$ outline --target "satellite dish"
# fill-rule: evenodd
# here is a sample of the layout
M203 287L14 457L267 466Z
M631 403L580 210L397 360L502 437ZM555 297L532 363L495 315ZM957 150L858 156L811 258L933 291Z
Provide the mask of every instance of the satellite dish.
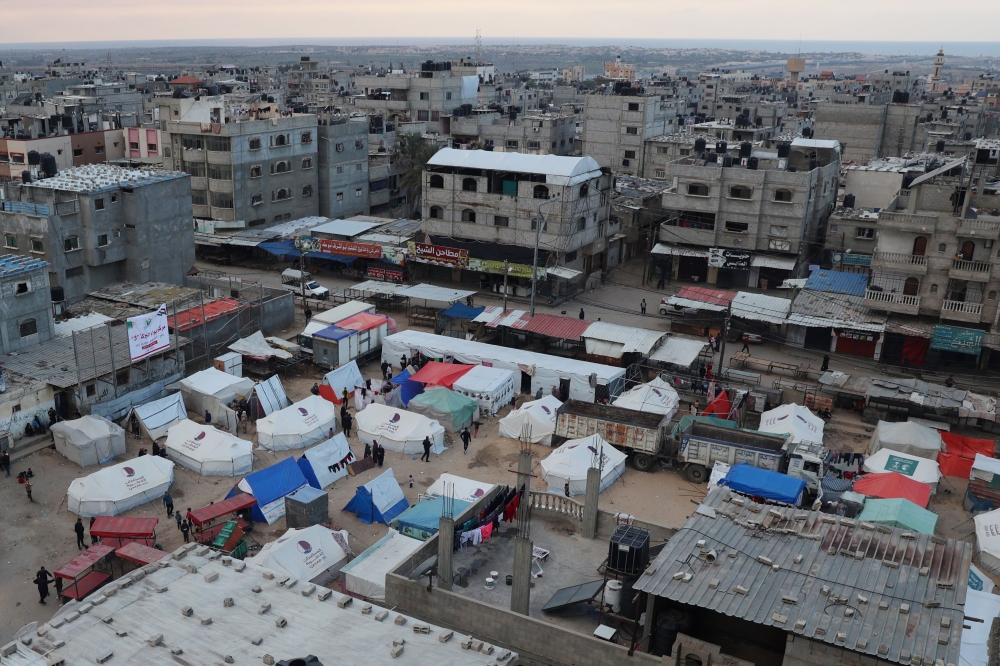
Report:
M413 570L409 576L409 580L417 581L425 575L435 573L430 571L437 566L438 557L435 555L424 561Z

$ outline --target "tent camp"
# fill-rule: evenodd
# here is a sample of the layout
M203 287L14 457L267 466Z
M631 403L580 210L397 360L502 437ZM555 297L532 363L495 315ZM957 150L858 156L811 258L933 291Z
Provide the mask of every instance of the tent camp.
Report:
M413 373L411 368L408 367L397 375L391 378L390 382L400 387L400 399L403 407L405 408L411 399L424 391L424 385L419 382L413 381L409 378Z
M259 406L261 414L265 416L269 415L274 412L289 406L291 402L287 396L278 375L272 375L271 377L255 386L253 396Z
M939 453L937 459L942 475L969 479L976 455L982 455L993 458L996 443L991 439L976 438L964 436L949 432L940 432L943 450Z
M758 497L775 502L800 507L806 483L804 480L776 472L753 467L745 463L741 463L732 466L721 484L727 486L737 492L754 497Z
M600 492L612 484L623 473L627 456L604 440L600 435L595 434L588 437L567 441L540 461L543 479L548 483L548 492L557 493L564 493L566 484L569 484L569 495L582 495L586 493L587 470L592 466L599 466L601 470Z
M657 376L649 383L637 385L617 398L612 404L618 407L639 411L663 414L670 418L677 412L679 404L679 397L675 389L668 383Z
M862 513L856 518L860 521L874 523L915 531L926 534L933 534L938 518L936 514L920 507L907 499L897 498L893 499L870 499L866 501Z
M816 416L807 408L796 404L792 403L781 405L771 410L762 413L758 430L765 433L791 435L791 443L806 442L822 443L823 439L824 424L823 420Z
M476 501L493 489L494 484L474 480L443 472L440 477L427 488L426 495L445 496L447 488L449 496L470 502Z
M320 389L320 395L326 399L339 405L343 403L343 392L347 390L349 397L353 396L355 388L363 386L365 381L361 374L356 361L352 361L326 374Z
M160 499L172 483L174 463L160 456L141 456L129 461L104 468L85 477L75 479L70 485L67 494L67 506L69 510L83 517L104 516L113 516L150 501Z
M444 452L444 427L438 422L421 415L375 403L355 415L359 440L367 445L375 441L389 450L405 453L423 453L423 439L429 436L432 443L432 452L438 454Z
M231 490L227 497L233 497L240 491L251 494L258 502L251 509L251 515L255 521L272 524L285 515L285 496L308 484L294 458L290 457L282 461L246 476Z
M334 538L333 531L321 525L314 525L303 529L290 529L277 539L264 545L257 554L247 559L247 561L269 569L278 575L287 575L302 581L308 581L321 584L332 576L347 559L347 554ZM349 535L345 529L338 533L344 541Z
M519 375L513 371L481 365L477 365L453 382L452 389L456 392L475 399L479 405L480 413L494 415L503 407L510 404L517 392L517 383L520 379Z
M155 440L166 435L167 431L171 426L187 417L187 412L181 392L176 392L158 400L151 401L133 408L131 418L136 420L143 433L151 439Z
M298 465L311 487L322 490L347 474L347 465L355 459L345 435L341 432L329 439L305 451L298 461Z
M187 377L167 387L169 389L179 389L187 409L201 416L207 412L211 415L214 423L223 426L235 434L237 423L235 413L227 407L234 399L250 397L255 385L252 379L237 377L211 367Z
M540 399L523 403L519 408L512 411L498 422L500 436L520 440L525 431L530 442L551 446L551 437L554 432L557 418L557 411L563 404L555 396L547 395Z
M875 454L883 448L930 460L935 461L942 449L942 439L938 431L911 421L893 423L880 420L870 439L868 449L868 454Z
M422 393L410 400L408 407L410 411L423 415L438 422L449 432L456 433L466 426L470 426L479 416L477 401L469 397L446 388L439 387Z
M312 395L290 406L270 414L257 422L259 448L275 451L303 448L328 438L331 429L336 430L336 411L332 403L320 396Z
M253 457L251 441L245 440L211 426L185 419L169 429L166 441L167 456L173 461L204 476L232 476L248 474L252 471Z
M355 495L343 510L355 513L360 521L366 524L371 524L378 522L388 525L392 520L410 507L398 483L393 475L391 467L377 477L365 484L357 487Z
M421 547L424 542L398 533L391 529L388 534L378 541L349 563L341 568L341 573L344 577L347 592L365 599L376 601L385 601L385 576Z
M473 369L474 365L429 361L410 377L411 381L415 381L428 385L440 386L451 388L454 382Z
M896 472L891 472L882 474L870 474L862 476L854 482L853 490L869 497L880 499L904 498L909 500L918 506L926 508L930 500L931 490L929 485L912 479Z
M59 421L50 427L56 449L60 454L83 467L98 464L103 464L126 452L125 441L125 431L118 425L102 417L89 415L70 421Z
M936 492L937 485L941 476L937 462L887 448L880 448L876 454L868 456L864 461L863 468L865 472L880 474L891 472L897 472L919 482L927 484L931 488L932 494Z

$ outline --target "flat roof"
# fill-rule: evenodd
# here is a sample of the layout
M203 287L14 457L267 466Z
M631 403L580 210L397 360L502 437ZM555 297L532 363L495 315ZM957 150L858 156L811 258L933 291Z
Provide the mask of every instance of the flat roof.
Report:
M429 167L438 166L539 174L554 177L554 184L568 184L600 176L601 172L600 166L593 157L575 157L551 155L537 155L518 153L444 148L439 151L425 164Z
M187 173L158 170L134 169L105 164L90 164L61 171L54 177L36 180L24 186L83 193L123 187L138 187L176 179L189 177Z
M40 270L44 270L49 266L48 262L29 256L24 256L12 254L0 255L0 278L6 278L25 273Z
M338 219L330 220L311 229L311 233L323 233L332 235L353 237L366 232L381 225L380 223L361 221Z

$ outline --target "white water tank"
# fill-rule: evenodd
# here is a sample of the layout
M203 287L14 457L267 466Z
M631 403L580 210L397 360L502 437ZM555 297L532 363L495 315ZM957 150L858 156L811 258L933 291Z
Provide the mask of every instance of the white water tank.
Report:
M604 603L614 613L619 613L621 609L620 603L623 585L621 581L615 580L611 580L606 583L604 595Z

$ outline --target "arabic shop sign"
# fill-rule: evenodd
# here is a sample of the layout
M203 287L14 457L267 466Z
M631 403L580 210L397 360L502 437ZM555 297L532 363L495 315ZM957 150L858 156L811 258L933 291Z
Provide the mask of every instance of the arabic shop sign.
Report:
M468 264L468 269L474 271L490 274L503 275L505 270L504 262L500 261L470 258ZM507 268L507 273L509 277L514 277L531 279L531 266L522 264L508 263ZM543 267L536 267L536 279L541 280L546 278L546 269Z
M299 237L295 239L295 248L305 252L317 252L328 254L374 259L382 259L383 248L378 245L356 243L310 237Z
M367 275L372 278L390 282L401 283L403 280L404 275L402 271L373 266L367 266Z
M842 265L869 266L871 265L873 255L869 254L835 253L833 256L833 261Z
M729 269L748 270L750 266L751 256L750 252L742 250L734 250L715 248L709 248L708 265L712 267Z
M935 325L931 349L956 352L965 354L976 355L980 354L984 336L984 331L980 330L949 326Z
M410 258L415 261L423 263L464 268L469 265L469 255L467 250L421 243L410 242L408 245Z

